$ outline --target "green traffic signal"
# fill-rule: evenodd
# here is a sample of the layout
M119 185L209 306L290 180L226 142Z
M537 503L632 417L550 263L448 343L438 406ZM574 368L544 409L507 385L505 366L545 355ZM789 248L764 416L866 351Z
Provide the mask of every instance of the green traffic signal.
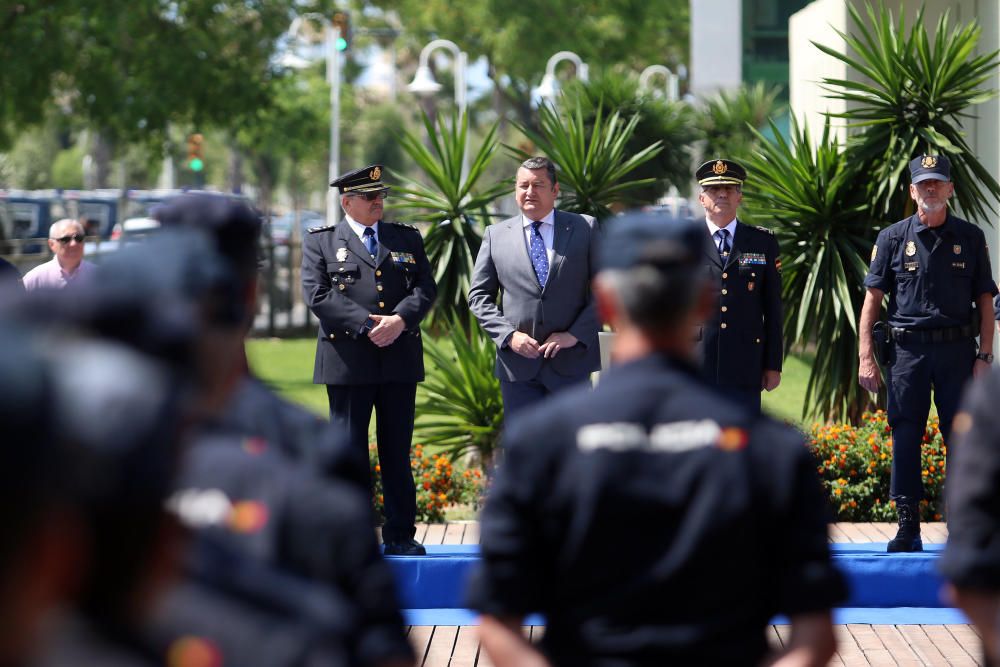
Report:
M348 44L347 40L343 37L339 37L336 41L336 49L339 51L346 51Z
M205 166L202 159L195 157L189 161L188 165L191 170L195 172L201 172Z

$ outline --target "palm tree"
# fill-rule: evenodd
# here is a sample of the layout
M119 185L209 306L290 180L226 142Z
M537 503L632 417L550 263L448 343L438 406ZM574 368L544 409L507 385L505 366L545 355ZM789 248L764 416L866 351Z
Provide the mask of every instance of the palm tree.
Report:
M732 92L721 91L714 97L704 100L704 107L697 116L696 124L704 140L701 157L706 160L718 157L728 157L741 162L749 157L758 141L752 130L766 129L771 119L784 111L784 106L777 101L781 90L778 86L769 86L759 82L750 86L744 86Z
M616 203L629 203L629 192L654 183L655 178L625 179L640 166L652 159L663 150L662 141L657 141L637 151L629 150L629 142L635 131L640 118L635 114L627 121L617 111L606 117L603 109L599 108L588 124L582 103L577 99L562 115L549 105L543 105L539 110L539 133L521 125L516 127L541 151L556 163L561 191L559 210L594 215L599 221L611 216L610 206ZM506 146L509 150L521 159L527 159L530 154L516 147Z
M429 137L430 148L414 133L406 132L400 136L401 145L423 174L429 184L401 176L402 184L397 189L403 196L401 203L394 204L392 208L410 211L409 220L431 224L424 241L438 287L438 300L431 321L456 315L463 324L468 324L467 297L470 278L484 229L491 217L490 207L497 198L512 190L512 183L501 181L480 189L477 185L497 151L496 124L489 128L469 164L467 172L463 173L463 161L468 141L468 117L453 115L450 124L436 129L431 119L423 113L423 121Z
M859 75L858 80L823 79L831 98L845 100L850 106L846 112L831 115L847 119L854 132L850 143L855 158L867 165L876 211L890 221L899 220L914 212L904 179L909 161L920 154L945 154L952 159L952 175L958 203L966 215L981 221L988 221L988 202L1000 197L1000 186L967 145L961 126L962 119L972 118L967 109L995 97L997 91L982 88L998 67L998 51L974 57L982 28L975 21L952 29L947 11L939 18L932 43L924 26L924 8L919 9L908 34L902 14L897 22L883 5L877 11L866 1L867 21L851 3L847 3L857 36L837 31L847 44L846 52L815 44L822 51L846 64Z
M877 234L863 186L865 166L831 134L829 119L817 146L808 131L793 121L790 140L786 141L772 124L775 140L769 143L758 132L759 148L747 163L749 176L745 195L747 212L756 219L769 221L779 240L783 261L782 298L785 308L783 328L786 350L815 343L815 359L809 376L803 412L834 420L857 420L870 405L869 395L857 383L858 317L865 293L863 282L868 268L865 260Z

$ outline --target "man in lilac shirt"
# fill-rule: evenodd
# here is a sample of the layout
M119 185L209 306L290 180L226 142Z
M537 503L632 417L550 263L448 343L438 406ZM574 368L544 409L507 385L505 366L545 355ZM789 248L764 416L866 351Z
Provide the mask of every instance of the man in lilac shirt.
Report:
M75 283L88 280L97 267L93 264L83 260L85 234L83 226L77 221L72 219L62 219L50 225L48 245L54 256L51 260L29 271L22 280L24 288L29 291L40 289L60 289Z

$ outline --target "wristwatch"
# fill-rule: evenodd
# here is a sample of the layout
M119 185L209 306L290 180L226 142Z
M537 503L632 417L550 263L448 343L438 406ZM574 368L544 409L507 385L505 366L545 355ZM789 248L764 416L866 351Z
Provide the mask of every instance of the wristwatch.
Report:
M976 355L976 359L985 361L986 363L991 364L994 359L994 355L991 353L981 352Z

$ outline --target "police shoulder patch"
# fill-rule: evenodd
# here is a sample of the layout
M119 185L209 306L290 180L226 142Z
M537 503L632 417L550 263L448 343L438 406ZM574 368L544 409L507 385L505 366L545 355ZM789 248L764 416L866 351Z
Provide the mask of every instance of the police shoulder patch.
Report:
M402 228L408 229L419 232L419 229L413 225L407 223L399 222L393 222L389 223Z
M772 235L774 234L774 231L768 228L761 226L753 226L753 228L762 232Z
M320 232L333 230L335 227L335 225L327 225L325 226L321 226L308 228L308 233L312 234Z

